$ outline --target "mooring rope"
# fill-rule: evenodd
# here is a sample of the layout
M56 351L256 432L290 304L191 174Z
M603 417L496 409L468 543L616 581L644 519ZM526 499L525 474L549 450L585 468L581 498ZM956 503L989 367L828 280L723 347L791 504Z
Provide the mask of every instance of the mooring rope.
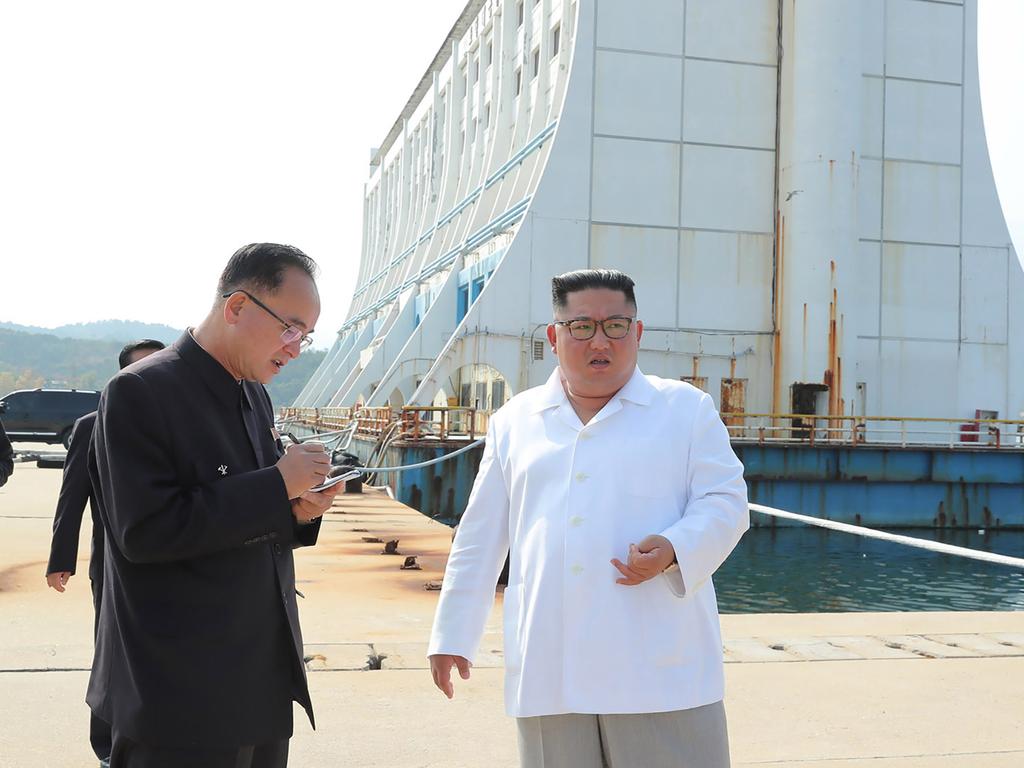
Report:
M1024 558L1019 558L921 539L909 536L900 535L863 527L790 512L751 502L748 507L754 511L780 518L793 520L815 526L918 548L940 553L947 554L1024 569Z
M366 473L375 473L388 472L395 473L424 467L436 464L457 456L483 444L485 440L481 438L457 450L439 457L425 461L403 466L393 467L353 467Z

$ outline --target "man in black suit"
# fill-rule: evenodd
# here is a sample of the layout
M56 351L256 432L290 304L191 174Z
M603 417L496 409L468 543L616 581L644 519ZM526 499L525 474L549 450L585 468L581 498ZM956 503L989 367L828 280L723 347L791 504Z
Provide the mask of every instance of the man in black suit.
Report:
M204 321L168 348L119 373L105 388L98 411L90 471L107 537L103 595L96 652L86 701L113 729L112 767L188 766L194 768L276 768L286 765L294 699L313 717L306 679L296 600L293 548L316 543L321 517L342 485L318 493L309 490L327 476L331 462L321 443L293 444L282 454L273 426L273 410L264 385L308 344L320 309L313 261L292 246L252 244L234 253L221 275L214 304Z
M65 461L61 487L54 519L49 560L46 573L47 585L63 594L71 577L75 574L81 523L87 500L92 512L92 544L89 570L94 606L94 637L98 623L102 590L104 536L89 476L88 459L96 413L92 412L76 420ZM102 765L108 764L111 748L110 725L92 715L90 725L90 743ZM159 340L144 339L128 344L122 349L118 359L120 370L165 347Z
M0 421L0 486L4 485L13 472L13 450L9 439L3 427L2 421Z

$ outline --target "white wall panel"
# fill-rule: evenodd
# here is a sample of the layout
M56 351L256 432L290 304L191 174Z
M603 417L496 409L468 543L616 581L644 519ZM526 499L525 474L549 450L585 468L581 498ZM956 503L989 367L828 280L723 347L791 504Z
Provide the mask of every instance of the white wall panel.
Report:
M857 266L858 279L853 283L855 292L852 301L843 302L847 318L846 328L858 336L880 336L880 316L881 244L874 242L860 242L858 257L861 261Z
M551 219L533 215L529 231L523 233L529 244L530 277L528 301L530 305L529 319L531 323L545 322L551 315L550 293L552 277L571 270L585 268L587 264L587 247L588 225L586 221L563 219ZM505 304L509 313L515 313L523 297L495 295L494 300Z
M882 384L880 376L880 342L875 339L857 339L854 345L857 359L854 368L855 382L862 382L866 385L863 391L864 404L855 401L847 404L847 412L851 412L851 405L854 415L880 415L884 413L881 406L882 392ZM859 396L861 391L856 390Z
M957 83L961 83L963 7L920 0L887 0L886 59L886 74L890 76Z
M687 0L686 5L686 55L691 56L775 65L777 60L778 0Z
M682 59L603 51L597 53L595 85L594 133L679 141L680 135L682 88Z
M960 169L955 167L893 161L885 161L884 166L884 204L883 235L887 239L917 242L953 244L959 243L960 197Z
M629 275L635 282L639 316L646 324L664 327L675 327L677 254L678 250L678 231L673 229L652 229L648 228L594 225L591 230L591 244L590 265L595 268L619 269Z
M860 0L862 11L862 22L861 27L863 56L861 64L863 74L879 75L883 74L885 42L885 0Z
M859 237L875 239L881 238L882 184L882 164L880 160L867 159L861 158L859 165L857 182L858 188L858 205Z
M959 164L961 141L961 88L957 86L887 79L885 85L885 157Z
M772 330L771 306L773 241L771 236L684 230L680 233L678 327L763 331Z
M860 154L881 158L883 151L883 105L884 91L882 78L864 77L862 81L862 126Z
M911 414L921 417L948 418L951 409L957 401L958 377L958 344L951 342L883 340L881 344L882 353L880 371L882 394L880 402L881 415Z
M682 55L684 14L681 0L598 0L597 5L597 46L678 55Z
M593 186L592 218L597 221L646 225L677 226L679 213L679 145L673 143L607 138L593 138Z
M956 340L958 336L956 307L959 301L959 249L954 247L923 246L885 243L882 250L882 318L881 335L888 337L905 337L931 339Z
M962 276L961 336L964 341L1005 344L1007 339L1009 260L1008 248L997 248L963 247Z
M774 167L774 152L703 146L685 145L683 152L683 180L681 222L683 227L736 230L754 232L771 232L773 227Z
M686 141L735 145L775 149L776 72L775 68L698 60L688 60L685 70L685 101L683 119L683 135Z
M1007 414L1007 379L1002 373L1007 369L1007 347L1003 345L964 343L960 349L958 375L958 402L953 415L957 417L974 417L976 410L996 410L999 418L1019 418L1017 413Z

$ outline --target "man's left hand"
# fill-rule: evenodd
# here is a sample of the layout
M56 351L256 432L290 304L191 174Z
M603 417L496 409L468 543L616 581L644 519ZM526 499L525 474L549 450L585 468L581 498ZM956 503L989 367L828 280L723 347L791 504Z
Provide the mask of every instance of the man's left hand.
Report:
M329 510L336 495L344 491L346 483L338 483L320 492L307 491L291 501L293 515L298 523L303 524L311 523Z
M660 574L675 562L675 551L670 541L662 535L649 535L637 544L630 544L627 562L623 563L617 559L612 559L611 562L621 574L623 578L616 579L616 583L631 586L640 584Z

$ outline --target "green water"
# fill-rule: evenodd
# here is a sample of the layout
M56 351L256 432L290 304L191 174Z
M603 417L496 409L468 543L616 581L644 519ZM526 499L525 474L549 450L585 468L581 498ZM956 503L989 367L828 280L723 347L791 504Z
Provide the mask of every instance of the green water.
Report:
M721 613L784 612L911 611L1001 611L1024 610L1024 570L926 551L886 542L810 527L750 529L714 578ZM895 533L1024 558L1024 532L901 530Z

